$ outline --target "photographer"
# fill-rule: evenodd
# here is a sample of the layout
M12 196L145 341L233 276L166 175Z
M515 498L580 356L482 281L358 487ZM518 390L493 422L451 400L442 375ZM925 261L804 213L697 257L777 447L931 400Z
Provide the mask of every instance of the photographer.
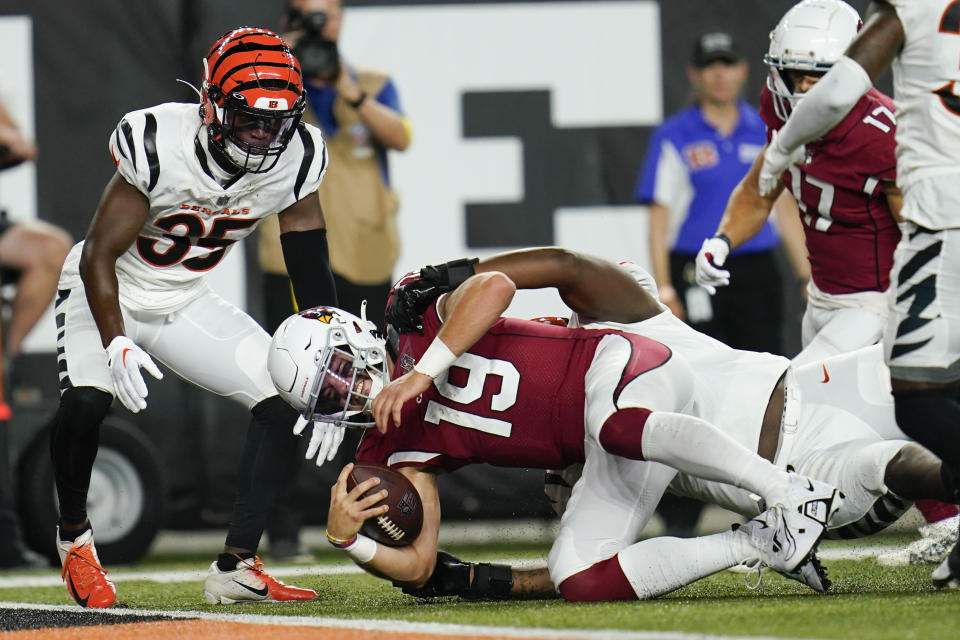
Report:
M400 109L397 91L390 77L385 73L353 66L340 55L337 43L343 19L341 0L290 0L285 39L292 47L301 62L309 104L304 120L318 124L328 145L330 165L319 195L327 220L331 262L341 307L359 315L361 302L367 300L367 316L380 326L398 250L398 236L396 222L397 197L390 187L387 150L405 150L410 141L410 126ZM293 311L275 228L262 225L259 261L266 275L267 328L272 329Z
M367 300L367 317L381 327L399 244L396 217L398 201L390 186L387 150L405 150L411 139L409 123L401 112L397 90L387 73L358 67L344 60L337 44L343 19L341 0L289 0L284 38L293 49L301 65L309 105L302 120L319 125L327 145L330 164L318 192L326 220L331 262L340 307L359 316L362 301ZM264 275L265 327L270 333L295 310L281 252L277 223L270 217L260 225L259 262ZM289 560L303 557L296 536L299 517L296 496L287 491L270 520L269 530L272 557Z

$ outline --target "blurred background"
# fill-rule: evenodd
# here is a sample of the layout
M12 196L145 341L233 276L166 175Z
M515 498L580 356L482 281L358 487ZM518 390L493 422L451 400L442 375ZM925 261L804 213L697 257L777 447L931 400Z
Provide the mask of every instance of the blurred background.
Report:
M762 63L770 30L793 3L787 0L444 1L401 2L348 0L338 48L352 63L389 71L414 131L411 147L390 157L391 182L399 197L400 252L394 276L428 263L534 245L557 245L649 265L647 213L632 197L652 129L691 100L686 70L697 34L719 30L730 33L751 70L743 98L755 105L767 71ZM223 32L245 24L283 30L284 0L87 0L81 3L5 0L0 7L1 99L25 134L37 142L39 159L0 174L0 207L12 220L45 219L82 239L103 188L115 169L107 150L107 138L125 112L169 101L196 102L196 95L178 79L198 85L207 48ZM134 555L158 528L223 527L233 496L232 476L248 419L244 410L167 376L161 383L151 381L150 408L136 416L119 409L109 420L120 461L102 460L90 500L137 517L118 520L116 539ZM24 352L4 372L13 411L10 453L28 535L50 536L53 490L42 429L56 407L55 329L51 313L26 340ZM549 509L541 493L542 473L479 469L449 478L443 514L448 518L547 517ZM254 235L213 274L216 289L259 319L265 311ZM308 523L323 521L335 464L319 470L305 462L300 485ZM796 286L784 287L784 356L798 352L801 303ZM543 293L521 300L512 313L543 315L545 305L562 314L560 302ZM99 547L109 543L95 513ZM849 0L862 14L867 1Z

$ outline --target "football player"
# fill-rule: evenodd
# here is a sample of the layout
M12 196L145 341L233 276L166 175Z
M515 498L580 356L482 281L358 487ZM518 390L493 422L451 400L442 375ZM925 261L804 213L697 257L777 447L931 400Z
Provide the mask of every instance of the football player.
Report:
M593 322L584 326L634 331L661 341L692 362L696 379L695 397L698 415L722 428L735 439L785 469L790 468L836 485L847 495L839 512L830 520L828 537L847 538L871 534L894 522L916 498L944 498L950 494L941 479L941 461L914 443L884 439L895 427L889 388L884 378L880 349L876 346L802 367L791 367L785 358L734 350L691 329L655 303L656 288L650 275L635 265L624 265L652 295L640 294L656 306L656 312L641 312L648 319L630 325ZM494 269L518 276L518 281L528 286L542 286L551 280L568 290L586 273L581 260L550 248L498 255L469 268L481 272ZM438 276L446 267L423 269L424 277L399 286L387 317L405 329L415 330L418 297L429 297L456 286L462 274L451 279ZM679 473L669 490L718 504L753 518L758 506L746 491ZM548 491L560 509L565 501L564 492L579 476L575 468L548 475ZM438 557L440 575L424 590L412 591L418 595L430 595L460 565ZM534 577L527 574L515 587L520 593L529 589ZM483 595L483 585L475 585L459 594ZM614 316L611 309L594 305L594 315ZM821 580L807 583L823 591L830 584L821 576ZM780 365L764 370L763 364L774 360Z
M117 172L108 182L85 239L72 248L63 268L56 305L61 399L51 440L60 511L56 543L69 593L83 607L107 607L115 601L115 589L98 559L85 505L100 425L115 396L133 413L145 410L148 390L140 369L159 379L162 375L153 358L187 381L245 405L253 414L239 466L239 485L224 552L211 566L204 587L207 601L226 603L250 600L300 600L316 598L314 591L288 586L266 574L255 553L274 494L294 466L295 440L290 432L297 416L275 392L265 365L270 338L251 317L213 293L201 276L219 265L233 244L250 233L264 216L278 214L284 251L298 304L308 306L336 301L327 255L324 218L315 192L327 167L327 153L320 131L299 121L305 105L299 63L276 33L247 27L233 30L217 40L204 60L200 104L168 103L128 113L120 121L108 143Z
M327 526L330 540L372 573L411 585L423 585L434 569L439 521L436 474L476 462L512 467L545 468L585 461L584 474L577 484L550 558L550 574L567 600L646 599L666 593L699 578L746 561L764 563L805 582L818 578L819 566L812 554L825 522L843 503L832 486L780 469L691 413L694 379L686 359L660 343L637 334L613 330L581 330L500 317L518 286L530 286L530 278L517 283L498 270L475 275L453 292L434 301L423 316L424 332L400 335L393 381L379 389L386 379L384 341L368 335L373 325L337 310L322 309L291 317L276 332L270 356L271 376L283 396L308 417L355 427L371 424L361 411L371 410L378 430L365 431L356 458L401 468L419 490L424 507L424 529L410 547L389 548L357 533L364 518L382 514L384 508L359 497L373 485L367 481L346 493L347 466L334 487ZM733 484L763 496L769 508L736 531L691 539L636 540L678 468L707 479ZM592 317L606 309L628 307L615 318L627 321L647 314L656 304L624 271L604 261L579 258L581 282L566 281L560 289L568 304ZM749 376L781 365L770 355ZM334 367L344 353L353 361L353 368ZM772 536L793 537L794 544L778 546ZM605 287L582 286L600 280Z
M960 252L952 245L960 240L957 212L960 203L955 186L960 165L960 107L954 85L960 78L957 60L960 55L960 5L953 0L885 0L871 2L865 27L820 82L809 91L764 153L764 161L757 179L761 194L774 190L784 169L802 152L803 145L822 136L844 118L871 88L873 79L892 64L897 117L897 181L903 193L902 236L895 253L891 276L892 294L887 299L890 310L882 338L889 367L898 424L904 432L943 458L945 474L955 481L960 475L960 405L956 396L960 390L960 292L955 275L960 269ZM936 585L960 588L960 542L931 575ZM960 490L950 502L960 502Z
M902 203L895 184L895 108L891 99L872 88L845 119L788 166L776 188L761 196L756 185L762 161L761 154L732 194L715 236L705 240L697 258L696 280L711 292L728 284L732 273L722 268L730 251L755 235L765 222L773 204L788 187L800 208L811 270L802 329L803 351L793 359L802 364L879 342L886 314L885 292L888 288L894 248L900 236L894 216ZM769 49L764 59L770 70L760 97L760 111L770 137L775 137L805 94L842 55L862 24L856 11L842 0L804 0L789 10L771 33Z
M786 189L796 198L804 229L811 271L802 329L802 350L794 359L795 364L803 364L879 342L887 316L886 296L895 247L901 236L896 220L903 201L895 182L895 106L890 98L873 88L863 95L843 120L794 159L775 188L762 196L756 186L763 160L762 153L732 195L715 236L705 240L697 258L696 280L709 291L728 284L732 273L723 268L728 252L755 235L765 222L776 198ZM862 25L858 12L841 0L804 0L789 10L771 33L769 49L764 59L770 70L760 98L760 112L771 138L777 135L805 94L840 58ZM947 520L944 524L923 529L937 535L927 536L886 560L941 562L956 538L957 506L921 500L916 505L929 523ZM896 428L895 438L906 437Z

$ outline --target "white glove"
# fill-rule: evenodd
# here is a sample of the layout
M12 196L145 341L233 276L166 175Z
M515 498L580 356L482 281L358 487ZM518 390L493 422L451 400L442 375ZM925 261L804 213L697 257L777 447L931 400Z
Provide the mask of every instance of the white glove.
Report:
M163 375L150 356L126 336L120 335L114 338L106 348L108 364L116 395L124 406L132 412L137 413L147 407L145 399L149 393L140 371L141 367L157 379L162 379Z
M805 156L805 146L803 145L791 150L783 149L780 144L778 135L780 131L774 131L772 135L771 140L764 153L764 160L759 175L759 192L762 197L774 192L778 187L782 174L788 167L801 162Z
M324 462L333 460L344 437L345 428L328 423L311 421L299 416L294 427L294 435L300 435L306 426L312 422L313 429L304 459L311 459L316 457L316 466L322 466Z
M695 265L695 275L697 283L712 295L716 293L716 287L729 285L730 279L729 271L719 268L723 266L730 252L730 244L725 238L716 236L704 240L700 250L697 255Z

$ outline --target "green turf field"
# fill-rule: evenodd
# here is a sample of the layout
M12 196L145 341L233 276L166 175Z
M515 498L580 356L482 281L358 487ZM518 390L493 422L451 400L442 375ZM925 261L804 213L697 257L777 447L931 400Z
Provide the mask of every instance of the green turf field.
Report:
M211 606L202 602L202 586L198 580L166 583L118 580L118 608L213 611L352 618L393 619L409 621L556 629L678 631L719 635L751 635L788 638L960 639L960 591L937 592L929 582L930 567L879 567L873 559L825 561L834 584L832 594L819 595L796 583L767 572L760 589L748 590L743 573L722 572L653 602L570 604L557 600L513 602L468 602L451 598L424 602L404 595L386 582L362 574L318 575L305 568L301 575L284 577L285 581L318 590L320 600L290 605L266 604ZM0 588L0 601L61 604L71 602L63 586ZM199 570L211 561L206 557L151 558L135 567L117 568L110 574L119 577L128 572ZM543 558L547 548L517 545L511 546L455 548L450 550L466 558ZM317 553L317 565L351 566L335 553ZM821 549L834 549L851 543L823 543ZM892 540L873 538L870 545ZM49 576L51 572L36 572L27 575Z

